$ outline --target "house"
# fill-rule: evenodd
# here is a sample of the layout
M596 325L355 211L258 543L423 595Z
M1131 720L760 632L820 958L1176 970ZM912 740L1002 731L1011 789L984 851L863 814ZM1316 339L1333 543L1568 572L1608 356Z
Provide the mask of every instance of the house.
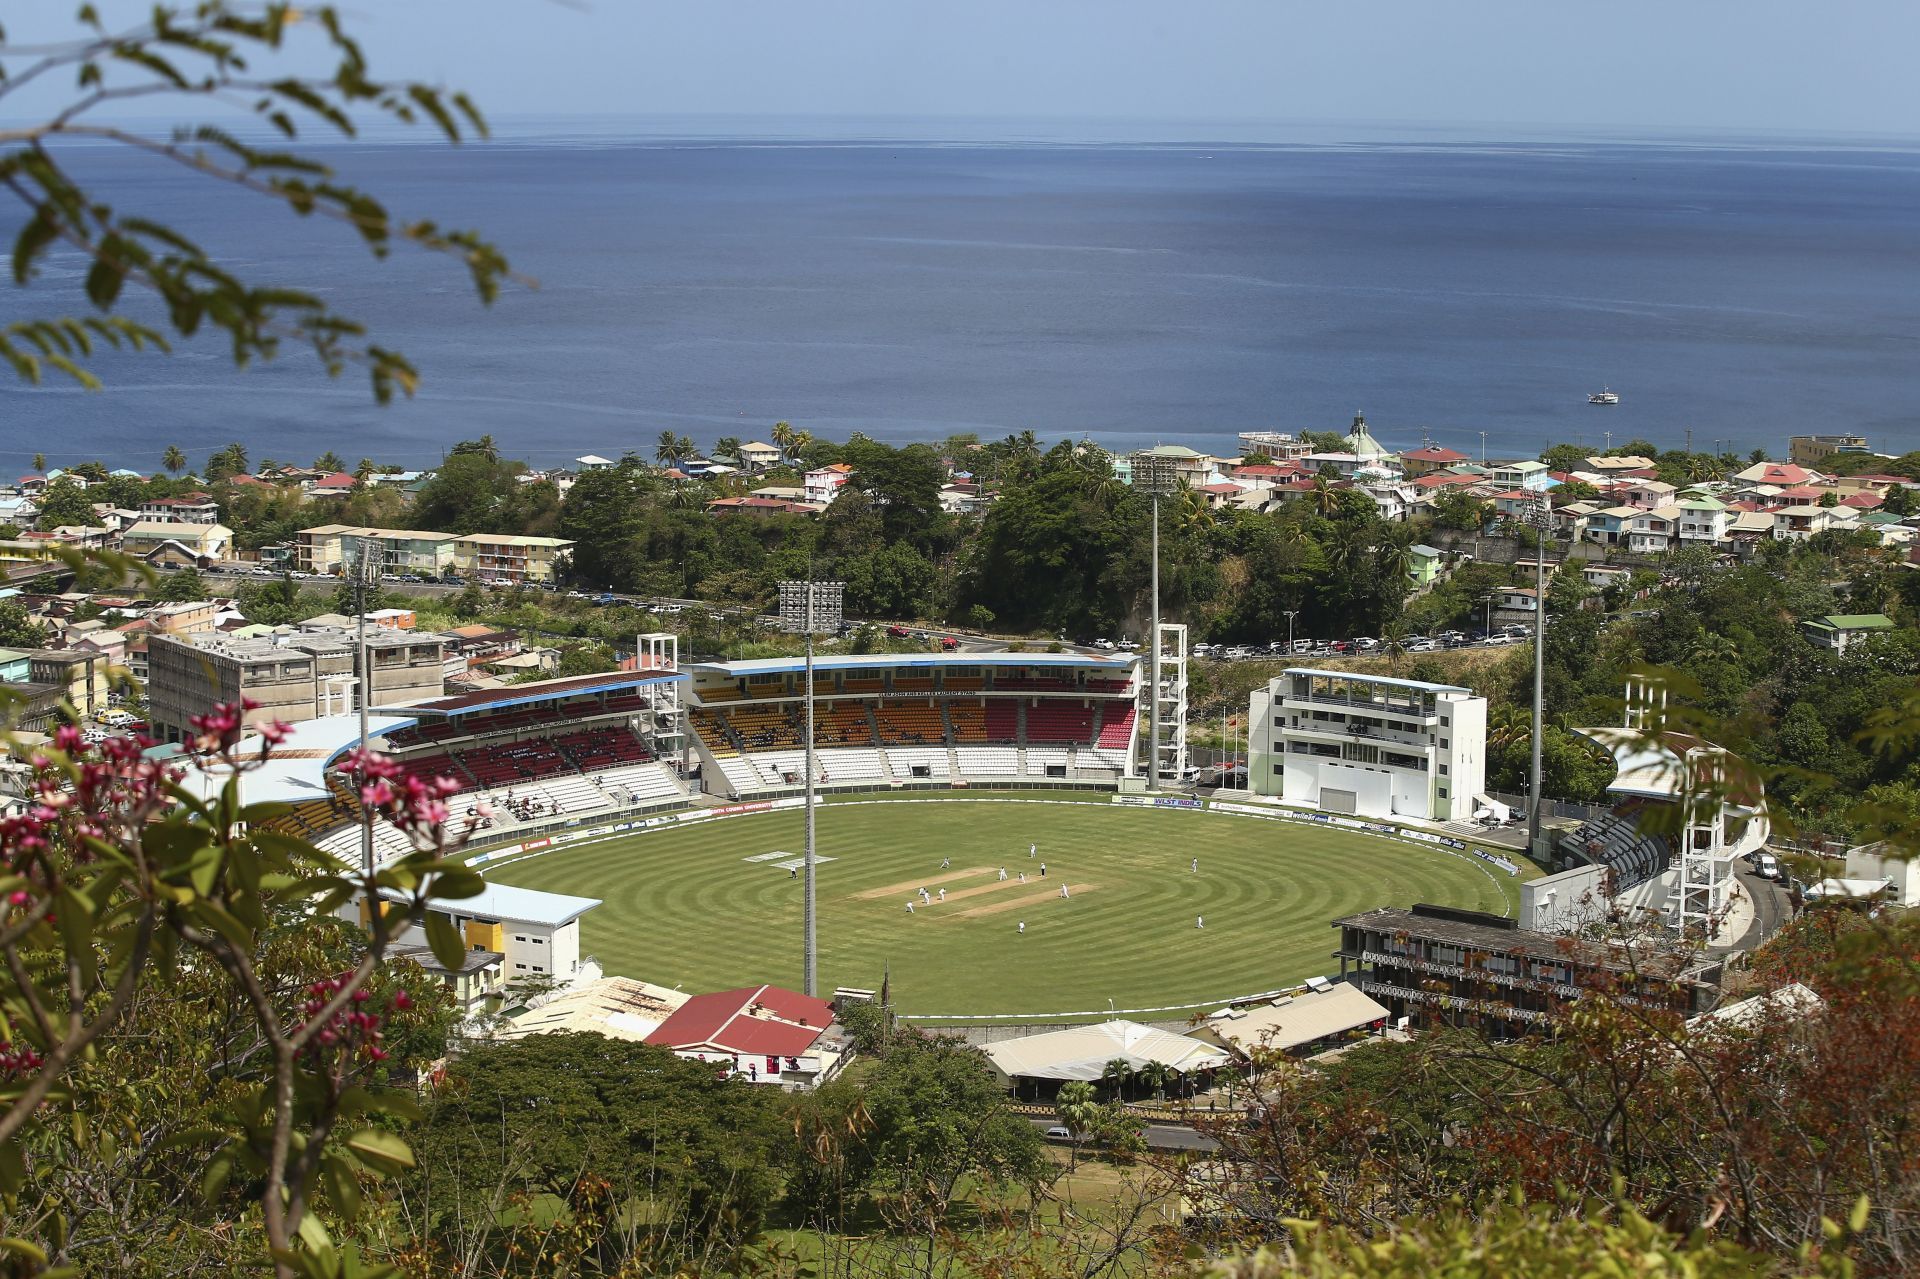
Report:
M803 501L757 496L752 496L715 499L707 503L706 510L711 514L739 514L763 518L779 515L799 515L816 514L821 509Z
M1585 540L1604 545L1624 545L1631 521L1640 513L1636 507L1620 505L1600 509L1590 512L1586 517Z
M232 530L221 524L195 524L142 520L121 532L121 550L129 556L156 562L156 558L172 564L205 567L226 557L232 545Z
M594 454L589 454L574 459L575 464L581 471L594 471L612 469L616 464L612 461Z
M738 461L749 470L764 470L779 465L784 459L785 455L782 449L774 445L757 441L742 444L737 451Z
M552 582L564 573L574 542L570 540L536 536L474 533L456 538L453 545L453 561L456 572L487 582L514 584Z
M1644 510L1650 510L1673 501L1677 490L1676 486L1654 479L1635 479L1626 483L1617 483L1610 487L1610 495L1618 503Z
M835 1027L832 1006L825 1001L769 984L691 997L644 1040L687 1059L719 1065L736 1078L793 1089L812 1088L833 1078L851 1055L851 1042Z
M1579 501L1555 508L1553 512L1553 530L1559 536L1576 540L1583 540L1590 516L1603 508L1597 502Z
M1823 478L1819 473L1795 463L1760 462L1736 473L1733 478L1738 481L1750 484L1765 484L1785 487L1816 482Z
M1488 478L1493 482L1507 489L1524 489L1536 492L1544 491L1555 486L1546 464L1536 460L1522 460L1500 464L1492 468Z
M1850 615L1830 615L1800 624L1813 642L1834 652L1844 652L1870 635L1894 629L1896 624L1883 613Z
M1180 445L1159 445L1136 452L1124 460L1128 463L1126 481L1131 485L1140 469L1143 460L1170 467L1176 480L1190 488L1197 488L1213 482L1220 477L1220 468L1217 459Z
M1582 575L1587 584L1601 591L1613 585L1625 585L1631 578L1633 570L1623 566L1595 563L1589 563L1582 568Z
M329 524L298 531L295 542L295 564L300 572L327 575L343 574L360 555L369 555L378 561L381 575L443 577L455 570L455 545L458 539L455 534L418 530L403 530Z
M1727 505L1716 498L1696 492L1689 492L1677 503L1678 515L1677 538L1682 547L1702 545L1717 546L1727 541L1731 519Z
M504 955L497 951L471 948L463 952L458 967L443 965L426 946L410 946L395 949L391 954L395 959L408 960L442 984L463 1016L472 1016L493 1010L493 1002L504 992L503 972Z
M1519 522L1524 522L1538 515L1544 501L1540 491L1516 488L1494 493L1492 500L1495 510L1502 517Z
M1402 452L1399 458L1404 473L1411 479L1439 472L1456 465L1470 460L1468 455L1439 445L1427 444L1419 449Z
M496 1039L510 1040L543 1033L595 1033L609 1038L641 1043L664 1023L691 998L684 992L625 977L609 976L576 985L523 1013L493 1033Z
M942 511L953 514L974 514L983 511L990 504L989 499L982 494L978 485L973 483L951 483L940 489L939 498Z
M832 504L841 488L851 479L853 468L845 463L834 463L806 472L804 479L804 500L824 507Z
M205 492L196 492L180 496L145 499L138 508L141 520L156 522L173 522L210 525L218 522L218 504Z
M1200 486L1192 491L1204 502L1208 510L1217 512L1226 508L1237 498L1247 491L1241 484L1229 481L1217 481L1212 483Z
M221 607L213 601L192 601L161 605L149 611L144 619L152 633L171 635L182 635L208 633L216 629L216 619Z
M1848 879L1887 881L1886 899L1910 909L1920 905L1920 865L1882 841L1849 848L1845 856L1845 874Z
M1502 587L1496 593L1495 607L1500 610L1509 612L1534 613L1537 608L1537 594L1535 588L1527 587Z
M1409 548L1410 561L1409 576L1416 590L1432 585L1441 575L1444 553L1437 548L1423 544L1417 544Z
M1790 505L1771 512L1773 523L1772 534L1775 539L1803 541L1823 532L1836 531L1850 531L1858 527L1859 511L1844 506L1824 507L1813 505Z
M1611 477L1630 471L1653 471L1656 464L1652 459L1635 455L1622 456L1590 456L1585 459L1588 470L1599 475Z
M1380 518L1385 521L1396 522L1407 520L1419 490L1395 480L1378 480L1357 485L1357 490L1371 499L1375 504Z
M25 494L0 496L0 524L9 524L18 527L30 526L36 523L39 512L39 505L33 496Z
M332 472L302 483L302 491L308 499L345 497L350 494L357 485L357 481L354 476L345 472Z
M1678 527L1680 512L1679 506L1670 504L1637 513L1627 525L1626 544L1630 552L1638 554L1659 554L1671 549Z
M1475 800L1484 790L1487 701L1466 688L1406 679L1293 667L1252 691L1249 703L1249 788L1255 793L1326 812L1443 821L1473 816Z

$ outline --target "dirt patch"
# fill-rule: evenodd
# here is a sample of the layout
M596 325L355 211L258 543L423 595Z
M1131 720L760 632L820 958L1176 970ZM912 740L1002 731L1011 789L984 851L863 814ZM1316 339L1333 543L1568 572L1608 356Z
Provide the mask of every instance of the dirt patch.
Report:
M1061 898L1057 889L1028 894L1008 899L998 900L959 912L956 918L970 918L998 914L1024 906L1037 906L1048 901L1071 900ZM1068 886L1070 894L1076 895L1096 889L1098 885L1087 883L1075 883Z
M996 873L996 867L973 867L905 881L879 888L862 891L853 895L855 900L879 900L902 895L917 895L918 888L935 886L974 876Z

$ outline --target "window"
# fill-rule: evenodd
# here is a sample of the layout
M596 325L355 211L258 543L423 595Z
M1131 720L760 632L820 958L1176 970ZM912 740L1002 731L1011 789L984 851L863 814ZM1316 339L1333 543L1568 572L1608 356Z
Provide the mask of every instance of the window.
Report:
M527 943L527 938L522 935L515 935L513 940L517 943Z
M531 967L534 972L544 972L545 970L543 966L536 964Z
M1449 766L1443 763L1439 765L1439 774L1442 776L1449 776Z
M1445 738L1441 738L1439 741L1439 748L1442 750L1447 750L1450 748L1449 743L1449 739Z
M526 969L526 965L523 963L516 963L515 966L516 970L520 970L524 971Z
M1374 746L1361 744L1346 744L1343 749L1343 757L1350 761L1366 764L1378 763L1380 754L1379 748Z
M1439 716L1439 722L1442 727L1450 727L1450 720L1448 715L1444 713Z
M1272 768L1274 776L1283 776L1284 772L1284 766L1280 763L1273 763Z

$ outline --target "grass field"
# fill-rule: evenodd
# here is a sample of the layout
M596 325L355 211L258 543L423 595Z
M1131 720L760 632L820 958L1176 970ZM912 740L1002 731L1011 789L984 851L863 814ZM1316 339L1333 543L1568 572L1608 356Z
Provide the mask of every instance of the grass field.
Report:
M1200 1004L1286 985L1334 969L1332 919L1374 907L1423 901L1513 913L1517 882L1472 858L1349 832L1221 814L1114 806L1095 795L1078 804L1017 799L884 800L823 804L817 820L819 977L823 991L842 985L876 987L890 966L896 1006L920 1014L1058 1013ZM600 898L604 904L584 917L582 948L608 971L697 992L761 982L801 985L802 882L765 855L803 850L803 814L787 810L653 831L521 857L489 871L497 882ZM921 886L948 900L917 904Z

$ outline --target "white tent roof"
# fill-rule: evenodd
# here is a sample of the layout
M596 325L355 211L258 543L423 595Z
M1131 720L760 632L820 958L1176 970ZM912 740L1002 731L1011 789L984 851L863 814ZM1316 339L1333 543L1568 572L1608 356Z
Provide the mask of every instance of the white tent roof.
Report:
M1124 1060L1133 1071L1157 1061L1185 1074L1226 1064L1228 1055L1214 1045L1135 1022L1114 1020L1102 1023L988 1044L984 1051L1002 1073L1010 1077L1092 1081L1100 1079L1109 1061Z
M1390 1011L1353 985L1342 983L1323 991L1305 994L1289 1000L1235 1011L1233 1017L1217 1017L1206 1030L1212 1035L1244 1051L1262 1047L1276 1051L1285 1051L1330 1036L1368 1025L1389 1017Z

